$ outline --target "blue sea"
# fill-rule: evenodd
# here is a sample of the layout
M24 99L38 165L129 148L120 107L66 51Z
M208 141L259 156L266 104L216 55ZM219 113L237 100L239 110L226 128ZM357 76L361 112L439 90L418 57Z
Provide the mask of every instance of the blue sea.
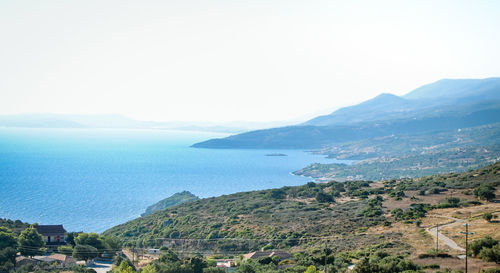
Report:
M247 191L304 184L311 179L289 174L314 162L322 163L334 161L320 156L297 150L234 150L198 149L189 147L194 143L216 137L224 137L224 134L159 130L56 129L16 129L0 128L0 217L44 224L63 224L68 231L100 232L137 217L150 205L177 192L187 190L202 198ZM271 153L282 153L289 156L265 156Z

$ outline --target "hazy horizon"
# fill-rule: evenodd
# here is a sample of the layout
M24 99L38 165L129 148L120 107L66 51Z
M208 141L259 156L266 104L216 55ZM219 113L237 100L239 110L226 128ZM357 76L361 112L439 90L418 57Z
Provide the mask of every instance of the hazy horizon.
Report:
M484 78L497 76L500 69L500 38L497 34L500 23L500 3L493 1L419 1L411 2L389 1L318 1L313 3L305 1L191 1L154 1L147 3L128 1L43 2L31 1L3 1L0 5L0 40L2 45L0 71L4 77L0 84L0 115L29 113L80 114L120 114L136 120L226 123L231 122L301 122L313 117L372 98L381 93L404 94L420 86L445 78Z

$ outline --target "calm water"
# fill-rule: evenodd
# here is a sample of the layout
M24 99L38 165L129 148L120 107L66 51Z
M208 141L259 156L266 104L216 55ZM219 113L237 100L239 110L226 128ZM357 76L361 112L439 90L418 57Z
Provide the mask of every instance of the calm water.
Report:
M137 217L150 205L179 191L188 190L202 198L244 191L303 184L310 179L289 174L313 162L333 162L322 157L295 150L218 150L189 148L193 143L210 138L225 136L220 134L152 130L52 129L5 129L0 129L0 217L44 224L62 224L70 231L95 231L99 232ZM288 154L284 157L264 155L277 152Z

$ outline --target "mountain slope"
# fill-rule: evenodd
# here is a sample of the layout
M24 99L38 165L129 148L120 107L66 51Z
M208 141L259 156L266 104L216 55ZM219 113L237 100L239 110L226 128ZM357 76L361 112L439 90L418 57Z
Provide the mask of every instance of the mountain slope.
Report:
M437 110L427 112L430 117L373 122L357 123L347 125L327 126L293 126L254 131L219 139L213 139L194 144L193 147L200 148L257 148L304 149L321 148L326 145L338 144L344 142L355 141L396 134L410 134L454 130L500 122L500 103L493 102L486 104L479 104L464 106L444 113Z
M356 105L339 109L328 115L321 116L308 121L303 124L308 125L327 126L357 122L422 117L438 108L467 104L488 100L500 100L500 78L489 78L485 79L445 79L420 87L401 97L395 95L384 93L372 99Z
M360 122L374 120L390 119L391 117L396 118L401 117L402 113L407 113L412 111L419 107L421 103L417 101L407 100L392 94L384 93L370 100L364 102L357 105L343 108L340 109L331 114L317 117L304 123L304 125L324 126L339 125L343 125L355 122Z
M442 80L416 89L405 96L401 97L389 94L382 94L370 100L357 105L340 109L329 115L317 117L301 125L254 131L232 136L222 139L214 139L193 145L193 147L208 148L294 148L303 149L318 148L327 145L350 141L354 141L394 134L406 134L428 132L439 130L452 130L483 125L500 121L499 115L500 107L500 77L478 80Z

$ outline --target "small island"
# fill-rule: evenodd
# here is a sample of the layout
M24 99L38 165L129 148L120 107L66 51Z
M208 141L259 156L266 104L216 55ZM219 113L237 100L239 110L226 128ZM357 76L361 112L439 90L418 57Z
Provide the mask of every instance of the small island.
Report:
M269 154L264 155L266 156L288 156L286 154L278 153L271 153Z

